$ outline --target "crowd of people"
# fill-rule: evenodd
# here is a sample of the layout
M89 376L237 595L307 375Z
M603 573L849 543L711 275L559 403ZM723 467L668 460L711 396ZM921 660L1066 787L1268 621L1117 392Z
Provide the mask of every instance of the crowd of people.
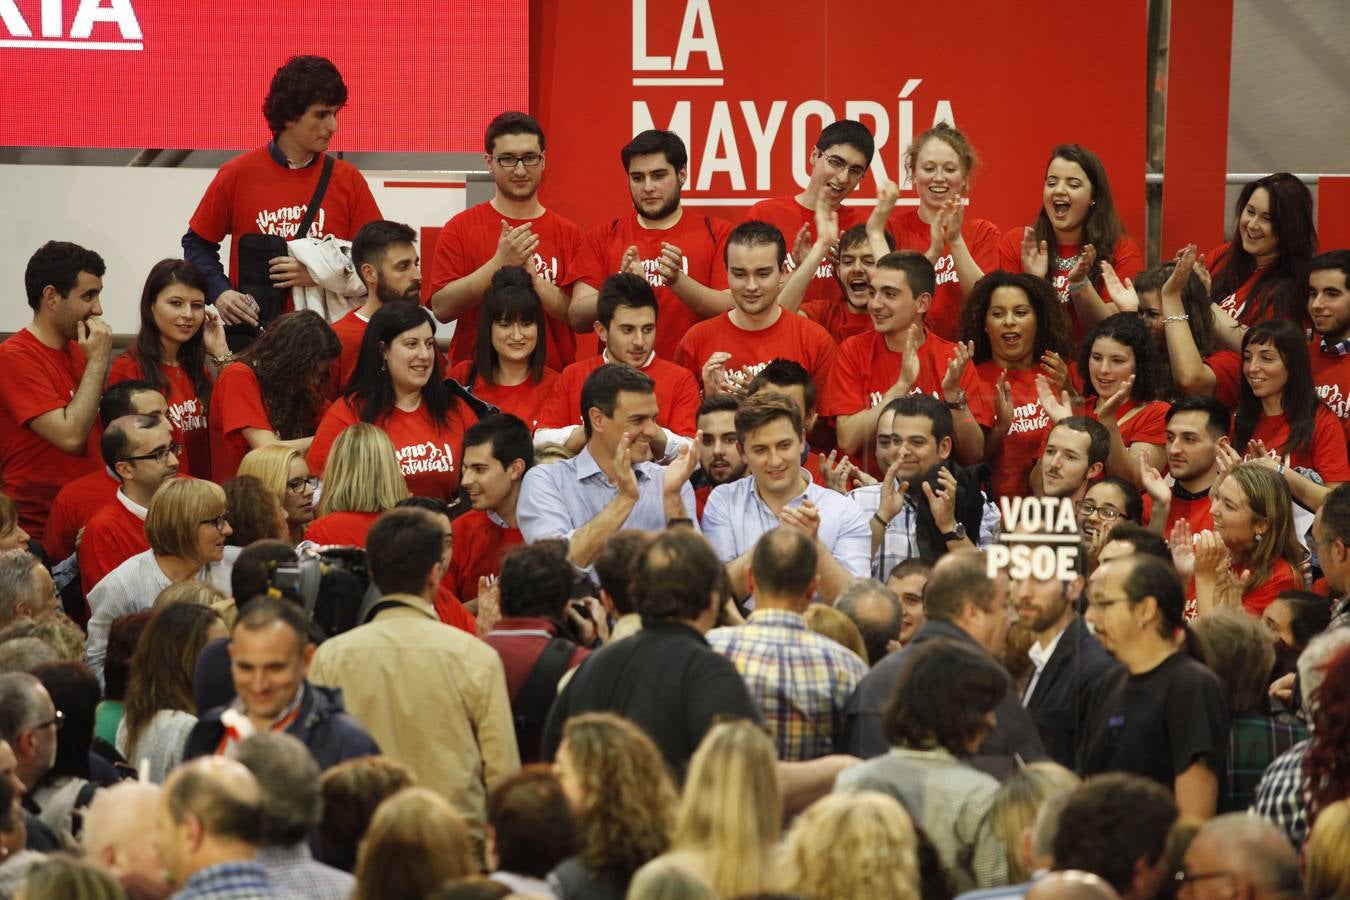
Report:
M876 149L864 125L841 119L819 133L803 192L757 203L738 225L683 208L687 148L674 132L644 130L619 151L634 209L588 230L541 205L545 131L529 114L505 111L486 126L485 157L495 195L444 224L423 277L416 230L383 218L360 172L327 152L348 90L330 61L297 56L278 69L263 107L273 140L223 166L190 219L180 257L155 264L143 283L139 330L122 351L102 318L103 260L95 250L53 239L33 252L23 278L33 321L0 348L0 897L677 898L1350 897L1350 249L1318 250L1308 188L1283 172L1244 185L1228 242L1151 267L1120 221L1101 160L1078 144L1051 150L1038 211L1008 229L966 213L978 155L958 129L941 123L917 136L903 158L919 204L903 212L889 183L871 207L847 206ZM1057 566L991 564L996 549L1062 546ZM437 342L436 323L456 324L447 349Z

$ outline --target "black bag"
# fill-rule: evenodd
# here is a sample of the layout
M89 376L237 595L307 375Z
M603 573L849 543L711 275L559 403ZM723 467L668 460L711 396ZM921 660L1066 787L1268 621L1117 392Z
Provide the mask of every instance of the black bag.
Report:
M578 645L566 638L556 636L545 646L513 703L513 716L518 747L522 763L536 762L540 760L543 729L552 704L557 695L557 687Z
M289 289L277 289L271 280L270 267L272 258L288 256L288 239L277 235L252 233L236 237L237 252L236 291L253 297L259 306L257 327L244 323L225 326L227 342L232 351L243 350L257 339L262 329L272 322L286 306ZM319 179L295 238L302 238L307 235L320 209L334 166L334 158L324 155Z

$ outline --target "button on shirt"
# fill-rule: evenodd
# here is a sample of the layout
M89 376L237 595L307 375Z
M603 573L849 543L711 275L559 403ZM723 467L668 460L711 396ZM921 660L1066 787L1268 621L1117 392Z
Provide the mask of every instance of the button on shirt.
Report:
M720 559L725 563L735 559L754 547L760 536L780 524L778 517L760 497L754 477L747 477L716 487L710 494L704 509L703 531ZM820 541L845 570L856 576L868 576L871 534L866 516L842 494L810 482L802 492L788 502L786 506L799 506L803 500L810 500L818 509L820 521L817 535Z
M789 761L811 760L833 753L841 746L845 706L857 685L869 670L853 652L831 640L809 630L801 614L785 610L767 609L753 612L745 625L715 629L706 635L710 647L733 662L762 711L776 743L779 759Z
M889 522L877 551L871 558L871 574L880 580L885 580L892 568L905 560L919 557L916 529L918 519L917 510L912 497L905 495L901 511ZM979 549L988 548L997 538L1001 523L1001 515L995 503L985 501L979 535L971 539ZM870 518L878 512L881 498L881 484L863 486L850 491L847 496L865 515L869 521L869 543L870 539Z

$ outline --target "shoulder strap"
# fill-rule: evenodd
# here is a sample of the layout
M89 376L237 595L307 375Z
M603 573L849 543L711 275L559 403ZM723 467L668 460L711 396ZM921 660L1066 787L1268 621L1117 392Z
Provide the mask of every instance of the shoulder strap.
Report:
M514 705L517 740L522 756L536 761L539 756L539 746L544 723L557 692L557 687L577 646L572 641L556 636L544 648L518 694Z
M297 239L302 239L306 237L317 215L326 192L335 164L333 157L324 153L320 175L313 194L308 204L306 214L296 235Z
M412 605L398 600L391 600L385 599L373 605L365 615L361 617L361 624L367 623L374 619L378 613L388 609L403 607L415 609Z
M480 419L492 414L500 412L499 408L492 404L473 394L463 385L453 378L446 378L444 382L446 389L451 395L464 401Z

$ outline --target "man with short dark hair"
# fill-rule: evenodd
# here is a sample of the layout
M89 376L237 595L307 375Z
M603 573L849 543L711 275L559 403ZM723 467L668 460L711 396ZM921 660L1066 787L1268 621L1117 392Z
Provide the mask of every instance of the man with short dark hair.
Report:
M923 594L933 565L920 559L908 559L893 567L887 577L886 583L899 599L902 611L902 622L897 642L902 647L908 644L927 620L927 615L923 601Z
M1169 536L1176 522L1185 518L1194 535L1213 528L1210 491L1218 475L1217 461L1220 448L1229 446L1228 434L1231 423L1230 411L1212 396L1185 396L1171 404L1166 420L1166 445L1168 472L1174 480L1170 492L1155 497L1149 525L1165 537Z
M534 439L536 444L548 442L560 443L575 453L585 444L586 434L577 413L585 378L602 364L610 363L626 365L641 371L653 380L658 406L657 420L666 434L654 446L664 458L695 432L695 414L700 398L698 384L687 370L658 355L655 350L660 308L656 295L646 278L629 272L620 272L605 278L599 289L596 321L593 326L600 345L601 354L569 364L557 378L540 413Z
M251 733L285 732L302 741L323 770L349 758L380 753L379 748L362 725L345 712L340 691L311 684L307 678L316 647L309 641L308 622L303 610L294 601L262 596L246 604L230 635L228 647L236 698L230 704L203 711L186 739L184 759L213 754L227 754Z
M366 299L364 304L349 311L331 324L342 347L338 368L338 389L345 389L357 364L362 340L371 317L386 303L401 301L420 302L421 283L420 260L416 244L417 233L408 225L381 219L366 223L357 232L351 244L351 261L360 280L366 286Z
M656 291L662 325L653 348L658 357L673 361L678 341L695 323L717 315L730 307L723 253L731 225L720 218L686 212L681 203L681 191L686 182L688 155L683 139L672 131L645 129L620 150L634 212L593 228L580 244L571 275L573 283L570 322L577 331L589 330L597 315L597 293L607 274L624 271L645 278Z
M744 625L714 629L707 634L708 645L734 663L764 715L781 761L812 760L836 752L841 744L845 704L868 669L864 662L842 645L810 630L802 616L819 589L816 558L819 552L813 539L799 529L781 526L765 532L754 545L748 577L757 604Z
M823 327L840 342L856 335L869 333L873 328L869 309L874 290L870 280L876 268L876 257L870 246L865 224L857 224L839 234L837 246L837 264L823 263L832 266L843 296L839 298L820 297L802 302L797 311ZM795 297L784 296L781 301L786 309L792 310ZM889 250L894 251L894 238L887 232L885 238ZM818 225L817 244L821 242L822 234ZM814 271L820 264L810 266ZM813 246L811 256L816 254Z
M806 368L794 360L778 358L771 361L760 370L745 389L745 397L775 395L787 398L797 406L801 414L805 436L802 451L802 468L816 484L844 493L848 478L848 469L841 467L833 484L827 479L823 470L821 454L812 452L810 438L816 431L818 420L818 396L817 385Z
M1076 504L1083 499L1089 487L1103 474L1110 449L1110 433L1098 420L1084 416L1068 416L1056 423L1047 436L1044 453L1034 466L1029 480L1035 496L1070 497Z
M578 568L589 569L604 540L623 527L657 532L671 522L693 524L695 513L694 495L688 481L698 459L687 444L668 467L654 463L652 446L662 432L656 421L658 409L652 380L636 368L608 363L590 373L583 386L580 405L588 443L575 458L533 468L525 475L518 510L519 527L527 543L555 536L569 541L569 558Z
M1112 773L1095 777L1072 793L1060 814L1059 825L1053 844L1054 869L1059 870L1082 870L1098 875L1109 883L1124 900L1148 900L1158 895L1169 873L1167 853L1169 834L1178 817L1177 808L1168 792L1153 781L1135 775Z
M1313 257L1304 268L1308 273L1307 311L1315 333L1308 348L1315 391L1322 402L1343 421L1350 420L1350 359L1343 352L1350 337L1350 249L1334 249Z
M903 623L903 611L898 597L890 587L876 579L858 577L849 582L840 593L835 602L835 607L846 614L858 628L867 651L869 664L874 667L889 653L894 645L898 645Z
M923 593L928 619L905 648L888 656L861 681L847 707L845 727L845 752L868 758L883 754L890 748L882 732L882 716L912 650L930 640L949 639L978 647L997 659L1013 617L1008 598L1007 577L988 578L984 554L973 550L950 552L936 563ZM1037 730L1011 686L995 710L997 724L990 730L973 759L974 765L998 777L1007 777L1014 769L1016 756L1027 762L1045 756Z
M554 760L566 720L584 712L609 711L630 719L649 735L678 776L682 777L690 757L708 730L723 717L761 720L760 713L734 665L709 647L704 637L716 622L724 602L722 568L706 541L693 529L671 529L655 537L640 553L633 571L633 596L643 619L643 629L631 637L608 646L592 655L560 694L549 715L544 734L542 758Z
M453 216L439 232L423 286L423 298L439 321L457 323L449 352L451 365L473 360L480 306L494 273L505 266L519 267L531 275L545 313L547 366L559 373L576 358L575 336L568 324L569 299L564 289L574 280L575 258L583 233L577 224L542 205L537 194L547 165L544 129L535 118L523 112L507 111L495 116L484 131L485 162L494 182L494 197Z
M314 900L347 900L355 886L355 880L350 874L316 861L312 856L307 840L321 822L320 768L306 747L294 737L280 733L260 733L241 741L233 756L254 775L261 790L261 802L257 858L274 886Z
M61 608L52 577L41 561L26 550L16 549L0 552L0 631L20 619L40 619L49 617Z
M747 467L739 446L735 426L735 416L740 404L736 398L726 394L715 394L703 400L698 409L696 429L701 438L695 448L698 454L699 467L690 478L694 490L699 521L702 521L707 499L714 488L737 480L745 476Z
M0 491L14 501L19 510L19 525L34 540L43 540L48 511L61 486L98 468L98 451L92 428L111 361L112 331L102 320L101 295L105 265L99 254L69 242L48 241L30 257L24 276L28 304L33 310L32 322L0 344L0 428Z
M315 653L309 675L314 683L341 688L350 712L364 724L385 753L412 768L420 785L440 792L463 814L473 833L482 838L485 794L496 781L520 767L502 661L495 651L464 631L440 622L433 605L443 573L444 527L425 509L401 508L384 513L372 526L367 537L367 560L373 582L384 597L371 611L367 623L324 642Z
M460 485L473 509L452 520L453 552L450 563L449 586L463 603L475 601L486 581L500 574L504 554L524 541L518 525L517 510L525 474L535 464L528 425L511 414L496 413L482 418L465 432L460 462L461 470Z
M641 630L642 622L632 597L631 575L635 560L651 539L650 533L625 528L606 540L594 562L594 571L599 585L598 596L601 602L616 618L610 632L610 643L630 636Z

